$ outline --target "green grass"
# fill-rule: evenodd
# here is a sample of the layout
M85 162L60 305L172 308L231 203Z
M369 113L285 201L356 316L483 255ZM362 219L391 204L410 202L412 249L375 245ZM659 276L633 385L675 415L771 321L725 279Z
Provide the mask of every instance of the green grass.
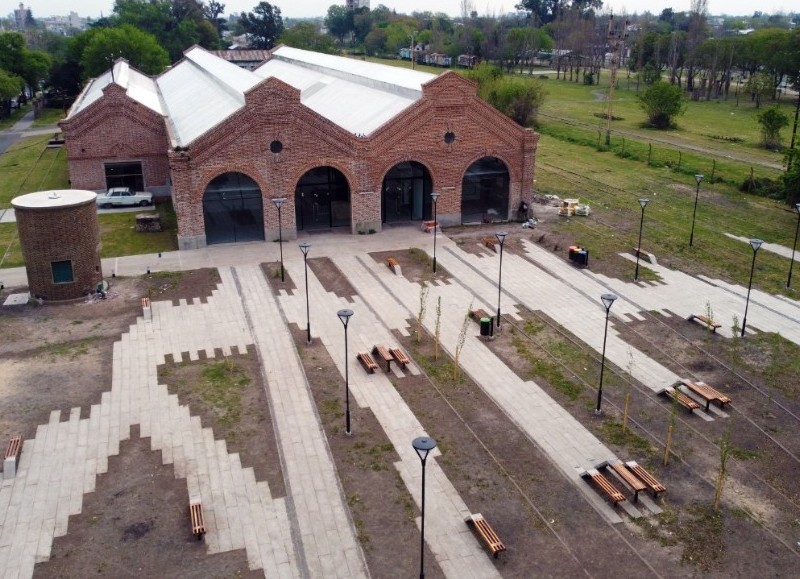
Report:
M552 193L564 197L579 197L593 207L592 217L563 220L555 226L558 232L567 233L574 242L589 248L592 259L614 259L618 252L631 250L637 244L641 209L637 201L641 196L651 199L645 213L642 247L655 253L661 264L679 270L703 274L741 284L747 284L750 270L752 251L747 244L732 240L725 233L751 238L756 237L791 248L797 216L782 203L739 192L737 188L724 183L702 184L698 206L693 249L688 244L696 184L694 178L667 168L648 167L640 162L624 159L542 134L538 147L536 169L536 189L539 194ZM786 259L762 250L757 257L754 285L773 293L787 293L785 286L787 266ZM625 263L626 275L633 276L633 265ZM576 159L580 159L580 168L576 167Z
M231 360L225 360L221 362L211 364L205 368L202 373L203 380L198 384L199 394L205 402L211 406L218 415L219 422L224 425L231 426L239 423L242 409L241 398L241 393L251 381L244 368Z
M99 215L101 239L101 257L112 257L160 252L177 250L176 219L171 203L165 203L154 206L161 216L162 232L136 232L135 227L135 217L137 213L133 212L106 214Z
M44 108L40 113L39 117L34 120L32 127L37 128L52 126L56 125L58 121L64 118L64 110L57 108Z
M69 187L66 157L66 150L62 148L46 148L50 136L41 136L26 138L19 140L0 157L0 173L3 177L0 181L0 208L10 207L11 200L15 197L30 192L55 189L65 189Z
M24 265L24 260L18 238L16 223L0 223L0 268L6 268L19 267Z

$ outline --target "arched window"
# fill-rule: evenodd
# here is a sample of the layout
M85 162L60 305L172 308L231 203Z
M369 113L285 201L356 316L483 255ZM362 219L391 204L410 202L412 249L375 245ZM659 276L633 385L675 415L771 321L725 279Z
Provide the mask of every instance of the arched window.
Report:
M484 157L473 163L465 172L462 182L462 199L461 210L463 223L506 221L509 216L509 172L504 162L495 157Z
M391 168L384 178L382 190L382 222L388 222L431 219L431 204L432 181L428 171L425 166L417 162L412 161L400 163Z
M263 202L260 187L249 177L241 173L231 172L217 176L208 184L203 196L203 206L206 240L207 245L223 243L264 240Z
M345 177L340 171L332 167L325 166L312 169L305 173L297 183L295 196L297 230L303 230L326 229L343 226L350 226L351 220L350 195L349 186Z

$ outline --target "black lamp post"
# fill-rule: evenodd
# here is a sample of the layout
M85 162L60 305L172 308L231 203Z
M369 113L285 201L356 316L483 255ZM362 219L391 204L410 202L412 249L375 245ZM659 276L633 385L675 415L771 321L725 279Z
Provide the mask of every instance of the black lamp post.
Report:
M345 337L345 382L346 404L346 433L349 437L351 434L351 423L349 401L349 374L348 351L348 342L347 333L349 320L354 313L351 309L342 309L337 312L337 315L341 321L344 327Z
M282 205L286 202L286 198L283 197L279 198L273 198L272 200L278 212L279 230L280 261L281 265L281 281L284 282L285 281L284 270L283 255L282 250L282 232L281 209Z
M750 295L755 262L757 252L763 243L762 239L750 239L750 245L753 250L753 255L747 295L746 302L746 306L743 319L740 336L744 337L745 333L747 316Z
M791 288L791 282L793 265L795 254L798 238L798 233L800 233L800 203L796 203L795 206L798 216L798 221L796 227L796 232L793 247L792 254L788 276L787 284L787 288ZM797 97L800 99L800 96Z
M424 539L425 517L425 469L427 456L437 445L436 441L432 438L428 437L419 437L412 440L412 445L421 460L422 471L421 496L421 531L420 554L420 579L424 579Z
M308 252L311 246L310 242L305 241L299 245L304 257L305 285L307 312L307 344L311 344L310 315L309 298L308 283L307 260Z
M502 266L503 250L505 239L508 232L502 231L495 234L500 244L500 258L499 262L498 285L498 295L497 318L496 325L499 330L501 323L500 319L501 315L501 310L500 306L501 294L502 270Z
M643 223L645 208L649 202L649 199L643 198L638 200L641 207L641 215L640 224L639 239L637 248L636 265L635 272L634 281L638 281L639 266L639 262L641 251L641 243L642 237Z
M609 313L610 309L617 297L615 294L608 293L602 295L601 299L606 311L604 336L601 363L601 369L595 414L597 415L601 414L602 393L604 370L607 333Z
M690 247L694 246L693 245L693 236L695 225L696 211L698 202L700 182L704 179L704 174L696 174L695 177L697 185L696 189L696 193L694 205L692 224L690 236Z
M434 226L433 233L434 237L433 250L433 273L435 274L437 270L436 249L436 241L438 225L437 218L437 209L438 199L440 195L439 193L433 192L431 196L433 202L434 210Z

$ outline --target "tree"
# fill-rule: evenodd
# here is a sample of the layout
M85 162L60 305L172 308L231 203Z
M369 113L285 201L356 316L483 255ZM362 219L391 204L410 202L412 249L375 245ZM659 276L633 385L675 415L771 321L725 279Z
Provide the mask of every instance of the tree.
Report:
M11 99L19 95L22 91L24 87L24 81L20 77L0 69L0 118L9 116L11 109Z
M297 48L330 54L334 54L336 51L333 40L329 35L321 34L313 22L305 21L284 30L279 39L278 43Z
M640 105L647 114L649 124L658 129L665 129L671 127L675 116L683 114L686 108L686 96L679 86L673 85L663 81L657 81L639 96Z
M96 76L108 69L116 58L123 57L134 67L146 74L157 74L163 71L170 63L169 56L154 36L129 25L124 25L119 27L96 30L83 52L81 58L81 63L86 73L90 76Z
M341 5L331 5L325 18L324 22L328 30L338 41L341 46L344 42L344 38L354 31L354 17L352 11Z
M543 103L546 93L541 81L503 76L502 69L493 65L483 63L465 73L466 77L478 84L478 95L498 110L514 120L522 126L526 126L535 121L536 113Z
M225 12L225 4L220 3L215 0L211 0L204 8L203 13L207 20L213 24L217 31L218 36L221 36L222 32L227 29L226 19L220 17Z
M240 14L240 22L254 48L263 49L270 49L274 47L277 40L283 32L284 27L280 8L274 7L267 2L262 1L254 8L254 12L244 13Z
M764 147L768 149L775 150L779 149L781 142L779 131L790 123L787 115L780 110L776 105L765 110L758 114L758 121L761 126L762 140Z
M583 13L602 8L603 2L601 0L559 0L522 0L515 7L519 10L528 11L537 24L544 25L557 19L560 12L571 9Z

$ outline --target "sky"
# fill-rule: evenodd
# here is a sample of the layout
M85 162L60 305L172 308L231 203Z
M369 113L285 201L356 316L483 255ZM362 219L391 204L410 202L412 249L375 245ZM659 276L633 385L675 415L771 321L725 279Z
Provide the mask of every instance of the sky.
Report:
M110 14L114 4L114 0L23 0L25 6L31 9L34 17L65 15L74 10L81 16L97 17ZM797 0L708 0L709 12L713 14L749 15L758 10L769 14L798 10ZM677 12L689 10L691 0L605 0L604 7L618 14L649 11L659 15L663 9L670 7ZM460 15L460 0L370 0L372 9L381 4L402 13L427 10L446 13L452 16ZM271 4L280 8L283 18L319 16L324 16L330 4L339 3L344 4L344 0L272 0ZM474 6L480 15L499 15L513 10L518 0L472 0ZM260 0L217 0L226 6L225 14L252 10ZM0 0L0 14L9 15L19 4L19 0Z

